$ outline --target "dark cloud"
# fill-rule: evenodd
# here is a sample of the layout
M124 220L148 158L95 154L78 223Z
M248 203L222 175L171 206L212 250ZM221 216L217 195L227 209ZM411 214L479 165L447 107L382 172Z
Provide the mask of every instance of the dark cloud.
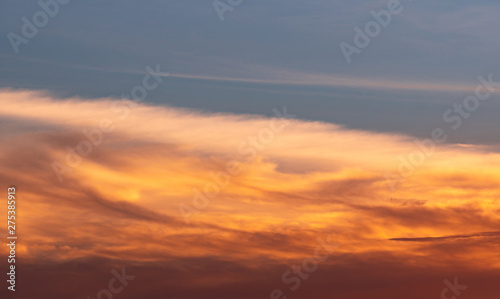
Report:
M500 237L500 232L481 232L479 233L470 234L458 235L445 236L437 237L430 237L408 238L392 238L388 240L390 240L394 241L415 242L426 242L443 241L455 239L471 238L486 237Z
M281 279L282 274L294 264L298 265L302 261L296 261L289 264L266 260L255 261L252 266L209 257L181 259L170 261L146 263L115 259L89 258L52 263L41 261L35 264L20 261L18 280L24 283L18 285L17 298L35 298L46 299L55 297L73 299L95 297L100 290L108 287L108 281L115 276L110 272L114 269L120 272L124 268L127 275L135 276L117 297L126 299L145 298L180 298L184 299L211 298L268 298L271 291L279 288L290 298L313 298L323 299L335 297L356 299L373 298L431 298L440 296L442 289L447 286L442 281L446 279L451 281L458 276L458 283L469 286L460 297L485 299L496 296L500 290L495 282L500 272L491 270L481 272L456 264L445 268L423 267L416 265L410 266L408 261L388 255L380 254L369 258L352 255L333 255L325 262L319 264L318 270L309 274L309 278L302 281L298 290L294 292L290 290L291 284L284 283Z

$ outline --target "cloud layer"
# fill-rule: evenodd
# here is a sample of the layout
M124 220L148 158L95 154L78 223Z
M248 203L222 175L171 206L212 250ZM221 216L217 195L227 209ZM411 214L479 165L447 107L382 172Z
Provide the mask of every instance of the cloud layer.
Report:
M470 286L461 298L484 298L500 292L492 278L500 273L499 236L500 154L484 146L441 145L391 192L385 173L397 171L400 156L405 157L418 148L411 137L352 130L326 123L249 115L209 114L185 109L151 106L113 99L57 99L49 94L3 90L0 94L0 136L3 146L0 150L0 177L5 187L11 184L17 186L19 202L20 265L24 296L33 296L30 290L45 290L41 298L83 298L94 295L107 284L112 269L124 267L136 278L119 298L159 297L178 298L268 298L272 289L282 289L290 298L400 298L418 298L439 296L445 278L460 277L460 282ZM338 246L294 293L281 277L284 271L314 255L319 239L331 236ZM277 106L273 114L294 116L301 112ZM54 289L53 280L61 285Z

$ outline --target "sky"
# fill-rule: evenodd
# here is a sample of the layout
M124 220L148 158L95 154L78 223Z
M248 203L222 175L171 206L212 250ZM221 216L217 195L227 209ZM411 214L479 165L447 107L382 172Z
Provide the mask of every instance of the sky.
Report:
M0 17L0 179L6 197L8 187L15 186L17 194L17 292L10 292L2 280L1 298L271 298L477 298L499 297L500 151L500 76L497 55L500 5L495 1L343 1L132 1L5 1ZM376 34L367 34L366 25L378 22L374 15L391 16ZM8 246L1 247L0 269L8 269ZM346 44L357 49L347 60L342 48ZM38 26L37 16L46 15L46 24ZM7 215L7 204L1 204L0 214ZM2 228L3 244L8 230Z

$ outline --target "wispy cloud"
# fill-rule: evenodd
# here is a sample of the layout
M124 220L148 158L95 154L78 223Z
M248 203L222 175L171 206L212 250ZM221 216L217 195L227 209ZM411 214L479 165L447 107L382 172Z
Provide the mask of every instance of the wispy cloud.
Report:
M478 233L463 235L453 235L449 236L433 237L408 238L393 238L388 240L396 241L415 242L422 242L443 241L453 239L473 238L482 237L498 237L500 236L500 232L482 232Z
M210 114L184 109L137 104L126 118L121 119L121 112L110 109L114 104L127 105L131 102L103 99L88 101L82 98L58 99L48 94L7 91L0 92L0 120L7 125L1 128L0 139L10 138L0 150L0 179L4 182L15 183L22 200L23 242L18 251L26 262L26 271L32 273L50 261L49 277L85 263L92 272L104 265L130 265L139 282L142 270L181 273L170 282L167 294L174 295L192 289L192 299L216 284L226 294L239 287L254 286L258 294L268 294L286 266L302 260L313 252L319 235L332 235L340 246L315 275L310 285L303 288L309 296L316 293L309 287L316 286L333 294L347 294L353 290L343 285L346 273L363 268L362 285L376 277L393 278L393 271L409 272L424 277L448 269L442 265L461 256L463 266L475 273L500 270L500 262L495 255L499 204L500 155L480 146L441 145L432 158L394 193L390 192L383 174L398 154L414 148L411 138L402 135L378 134L357 130L349 130L337 125L295 119L253 159L249 159L250 138L269 125L270 118L252 115ZM203 187L211 178L210 172L224 171L228 161L240 162L241 174L233 178L230 185L187 225L179 212L178 204L193 201L193 189ZM51 166L52 161L66 163L67 147L75 147L83 137L82 129L91 130L103 119L110 119L116 127L112 133L106 134L101 144L59 183ZM435 241L469 239L469 241L448 246ZM128 296L146 291L131 284ZM338 290L334 291L325 286L334 276ZM374 290L357 288L357 299ZM87 278L82 284L93 285L93 280ZM462 257L464 248L472 258ZM400 278L406 282L412 281L413 277ZM424 238L419 236L446 236Z

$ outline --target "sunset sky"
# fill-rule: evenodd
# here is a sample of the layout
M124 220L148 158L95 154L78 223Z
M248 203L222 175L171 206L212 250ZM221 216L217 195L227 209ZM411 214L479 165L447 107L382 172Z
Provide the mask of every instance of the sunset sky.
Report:
M6 279L2 279L1 298L72 298L163 298L300 299L499 298L500 292L500 74L498 33L500 4L494 1L400 1L400 11L348 64L339 45L343 42L355 45L356 26L362 29L393 1L242 1L220 17L212 1L69 1L41 0L59 8L28 42L13 46L8 33L23 36L23 16L31 22L42 6L33 1L8 1L1 13L0 74L0 179L5 199L8 187L16 186L17 262L16 293L7 290ZM0 247L0 269L8 272L8 246ZM2 244L7 243L7 226L1 229ZM2 201L0 215L7 215L7 203ZM127 273L129 280L114 279L118 273Z

